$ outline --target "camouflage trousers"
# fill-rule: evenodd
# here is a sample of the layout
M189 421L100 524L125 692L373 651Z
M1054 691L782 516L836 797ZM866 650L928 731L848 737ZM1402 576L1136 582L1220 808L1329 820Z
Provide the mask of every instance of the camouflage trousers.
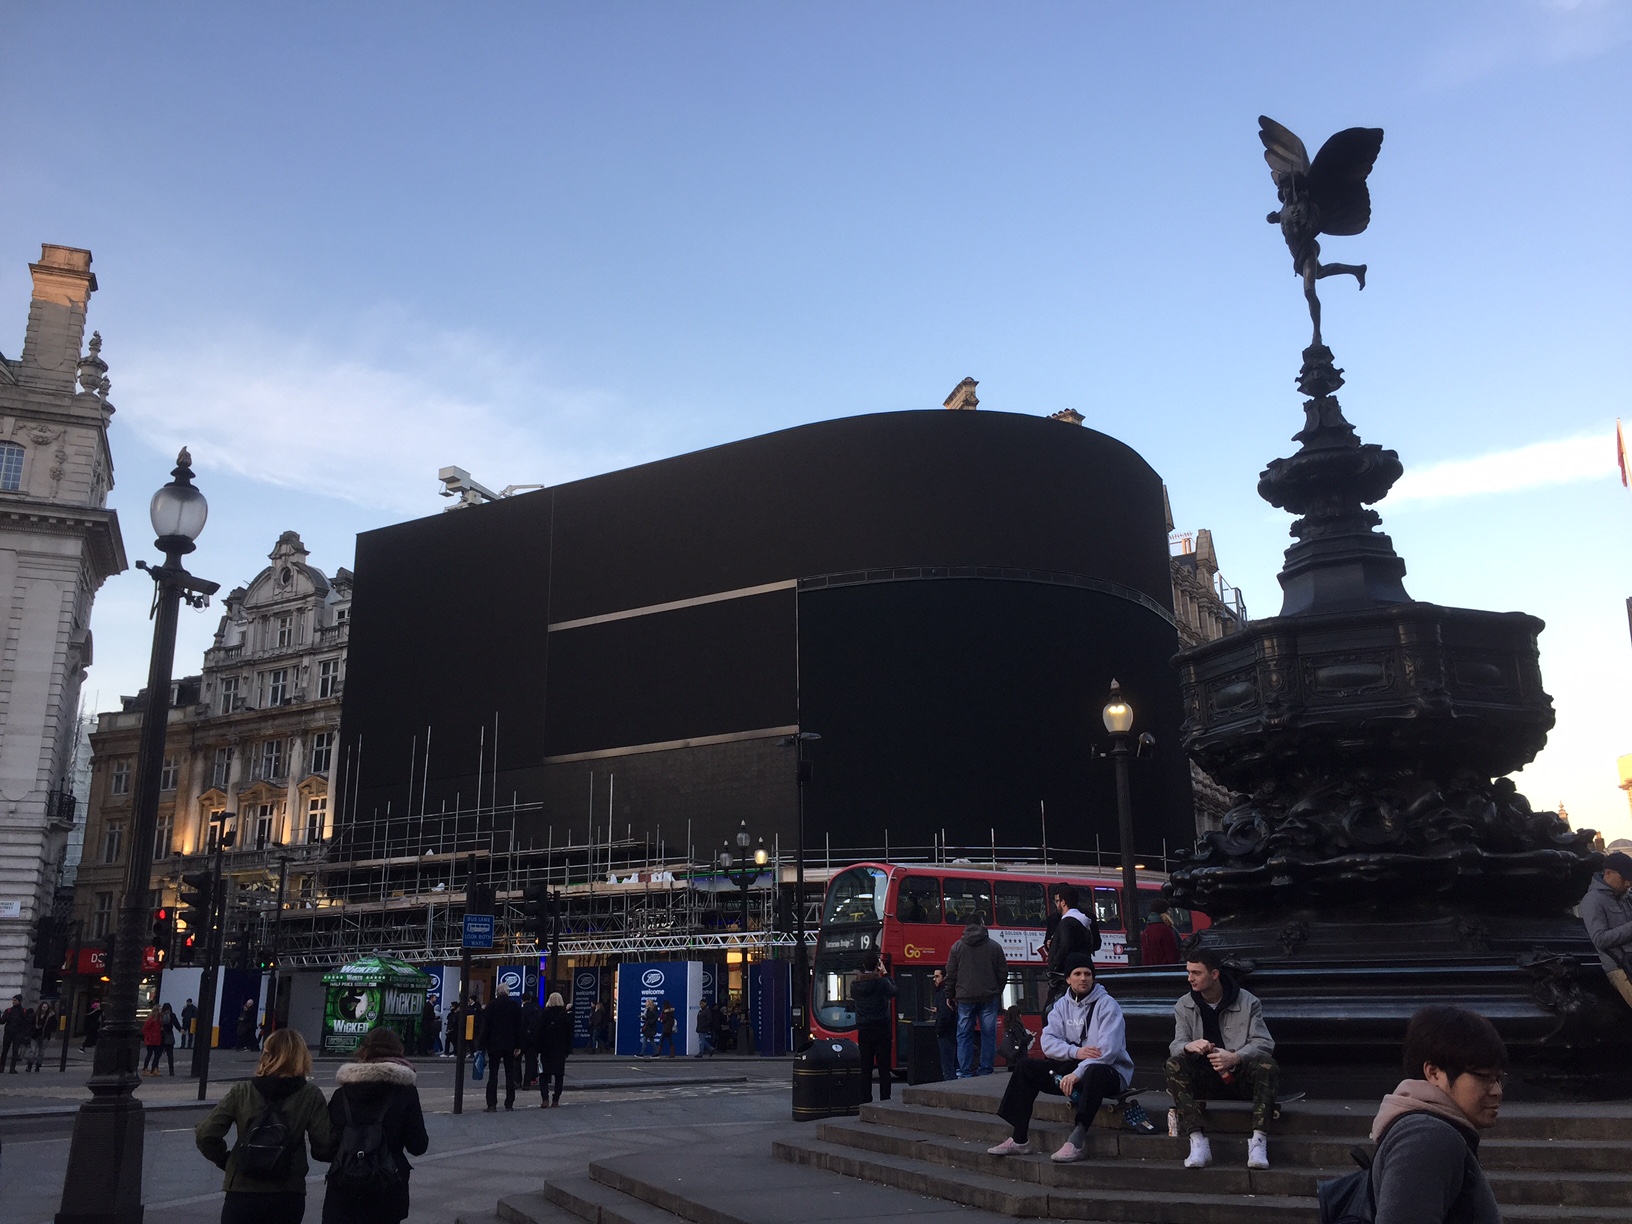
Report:
M1278 1064L1270 1056L1246 1060L1232 1070L1233 1082L1226 1082L1203 1055L1183 1053L1167 1060L1165 1067L1167 1089L1180 1116L1181 1135L1204 1129L1204 1119L1196 1099L1249 1099L1253 1102L1252 1125L1254 1130L1265 1131L1274 1114L1279 1074Z

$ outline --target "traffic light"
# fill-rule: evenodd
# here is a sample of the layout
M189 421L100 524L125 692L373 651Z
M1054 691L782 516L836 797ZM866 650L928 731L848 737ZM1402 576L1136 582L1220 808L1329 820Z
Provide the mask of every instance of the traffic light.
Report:
M536 942L543 943L546 933L546 910L548 894L547 885L535 884L526 888L522 905L523 923L524 932Z
M560 929L563 908L561 891L556 891L549 894L547 910L548 920L548 929L552 938L556 936Z
M174 932L174 912L168 907L159 907L153 911L152 938L151 942L157 957L161 963L167 961L171 951Z
M210 871L183 875L182 888L179 895L180 907L179 920L189 931L189 948L195 935L201 937L209 930L211 923L211 906L214 890L214 875Z
M62 950L57 947L57 923L53 916L43 915L38 920L36 927L32 964L34 968L44 970L55 970L61 967L63 956Z
M238 970L247 970L250 963L250 949L246 938L241 934L236 934L227 939L223 946L222 964L226 967Z
M181 935L177 948L177 964L184 966L192 966L195 962L195 950L197 937L190 931Z
M266 946L262 946L256 949L255 959L258 969L263 973L276 968L276 960L271 948Z

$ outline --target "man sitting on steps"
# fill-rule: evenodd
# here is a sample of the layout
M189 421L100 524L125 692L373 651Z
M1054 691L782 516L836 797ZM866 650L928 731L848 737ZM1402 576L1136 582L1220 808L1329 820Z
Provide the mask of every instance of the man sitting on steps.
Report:
M1267 1170L1267 1124L1274 1114L1279 1070L1271 1055L1275 1045L1264 1021L1260 1001L1224 974L1218 952L1201 946L1188 952L1186 967L1190 990L1175 1006L1175 1033L1166 1067L1167 1089L1180 1116L1181 1127L1189 1134L1190 1152L1183 1165L1196 1169L1211 1163L1211 1150L1196 1097L1252 1099L1252 1134L1249 1141L1247 1168Z
M1052 1160L1061 1163L1079 1161L1085 1157L1086 1133L1103 1099L1118 1097L1130 1084L1134 1065L1126 1048L1124 1016L1119 1005L1095 980L1091 956L1074 952L1062 964L1068 988L1048 1013L1041 1040L1044 1059L1025 1059L1013 1070L997 1114L1012 1126L1012 1137L987 1151L999 1156L1029 1153L1029 1122L1039 1092L1073 1098L1075 1128L1063 1146L1053 1153Z

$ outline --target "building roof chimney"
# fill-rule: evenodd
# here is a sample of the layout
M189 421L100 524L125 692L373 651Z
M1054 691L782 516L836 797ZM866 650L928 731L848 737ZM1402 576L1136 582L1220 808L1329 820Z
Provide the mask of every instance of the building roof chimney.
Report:
M979 402L975 392L978 382L971 377L965 377L952 391L944 402L943 407L949 410L975 410Z
M30 265L33 289L18 380L27 384L72 395L77 375L89 296L98 288L95 275L90 271L92 256L88 250L43 243L40 261Z
M1082 414L1071 408L1067 408L1051 414L1048 419L1075 425L1081 425L1085 419Z

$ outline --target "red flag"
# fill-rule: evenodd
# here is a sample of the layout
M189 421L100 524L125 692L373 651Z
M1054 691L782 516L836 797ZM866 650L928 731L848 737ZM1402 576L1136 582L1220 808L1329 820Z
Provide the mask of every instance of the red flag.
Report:
M1617 456L1619 469L1623 487L1629 487L1628 463L1626 447L1619 418L1617 420Z

